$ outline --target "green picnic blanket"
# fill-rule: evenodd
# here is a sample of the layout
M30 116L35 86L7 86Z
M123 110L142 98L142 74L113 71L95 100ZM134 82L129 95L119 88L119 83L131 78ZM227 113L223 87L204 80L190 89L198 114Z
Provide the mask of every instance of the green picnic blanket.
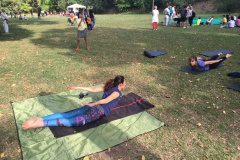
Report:
M78 158L107 149L130 139L141 134L154 130L164 125L165 124L152 116L145 111L120 119L118 119L91 129L71 135L59 138L55 138L49 128L43 128L28 130L26 131L22 130L21 126L24 121L37 116L41 117L47 115L58 112L65 112L82 106L82 102L90 102L99 100L103 93L91 93L85 98L81 100L78 97L80 90L72 90L67 92L32 98L17 102L13 102L12 105L15 117L22 153L23 160L32 160L67 159L69 160Z

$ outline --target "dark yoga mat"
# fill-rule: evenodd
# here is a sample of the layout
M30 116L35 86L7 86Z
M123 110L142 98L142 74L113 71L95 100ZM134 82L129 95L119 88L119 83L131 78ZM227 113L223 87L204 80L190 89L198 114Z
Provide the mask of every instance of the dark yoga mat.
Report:
M144 55L150 58L154 58L154 57L162 55L167 54L167 52L159 50L154 51L146 50L144 51Z
M129 94L122 96L118 103L118 105L112 109L110 115L106 117L102 117L102 118L96 121L90 123L83 126L73 127L49 127L54 136L54 137L58 138L73 134L87 130L91 128L94 128L98 126L109 122L114 120L129 116L134 114L139 113L147 109L153 108L155 106L154 105L148 102L148 101L133 93L129 93Z
M234 78L240 78L240 72L230 72L232 73L228 73L227 76Z
M209 52L204 52L199 54L209 57L213 57L211 56L218 55L221 51L225 56L225 54L235 52L233 50L229 50L221 49L222 50L217 50Z
M236 84L235 84L228 87L230 89L234 89L232 90L239 91L240 93L240 83Z
M209 71L210 70L204 71L199 71L191 70L193 69L189 66L187 66L183 68L182 67L181 71L186 72L190 74L196 75L202 73ZM220 63L216 69L223 66L222 62L221 65ZM211 68L211 70L212 70L212 69Z

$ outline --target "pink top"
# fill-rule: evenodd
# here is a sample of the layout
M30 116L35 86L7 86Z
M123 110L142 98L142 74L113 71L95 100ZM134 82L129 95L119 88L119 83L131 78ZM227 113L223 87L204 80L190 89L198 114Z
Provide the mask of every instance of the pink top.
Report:
M240 19L237 19L236 21L236 25L240 27Z

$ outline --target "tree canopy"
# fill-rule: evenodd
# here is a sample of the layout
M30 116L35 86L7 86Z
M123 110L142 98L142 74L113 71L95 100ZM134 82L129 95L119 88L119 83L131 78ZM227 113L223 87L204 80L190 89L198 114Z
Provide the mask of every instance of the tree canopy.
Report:
M51 10L49 11L55 10L59 11L66 10L67 6L77 3L80 4L87 6L94 6L94 10L98 13L103 13L112 8L116 8L119 12L123 12L127 11L131 9L137 9L143 13L151 11L153 2L154 1L154 5L156 5L160 8L164 8L167 5L173 5L181 7L186 4L190 3L193 4L200 1L205 1L207 0L0 0L0 6L8 11L10 10L15 11L29 12L32 8L35 12L37 9L38 4L40 4L42 8L42 10ZM237 10L240 6L239 0L227 0L229 1L221 0L215 0L220 4L219 9L221 11L228 12L237 11Z

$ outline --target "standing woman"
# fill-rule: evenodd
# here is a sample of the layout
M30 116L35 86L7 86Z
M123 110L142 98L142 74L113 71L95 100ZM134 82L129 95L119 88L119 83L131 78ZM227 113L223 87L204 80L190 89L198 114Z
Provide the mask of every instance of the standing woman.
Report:
M157 6L154 6L154 8L152 12L152 28L153 30L157 30L158 29L159 17L158 19L159 13L158 9L157 11Z
M1 14L1 18L2 20L3 26L5 33L9 33L8 22L8 18L7 14L6 14L4 9L3 8Z
M87 31L87 25L84 17L82 13L80 11L78 14L78 19L76 20L78 28L77 35L77 46L75 50L77 51L79 50L80 42L81 38L84 38L86 45L86 49L89 50L90 50L88 46Z
M25 130L44 127L63 126L68 127L81 126L99 119L103 116L108 116L110 113L111 109L115 107L117 105L120 98L122 94L121 92L125 87L126 83L124 77L119 75L120 76L117 76L113 79L109 79L105 84L105 86L96 88L80 87L71 86L68 88L73 89L79 89L92 92L104 92L101 100L98 101L93 103L88 103L84 104L85 106L76 109L68 112L61 113L57 113L50 115L42 117L36 117L30 120L25 121L22 125L22 128Z

